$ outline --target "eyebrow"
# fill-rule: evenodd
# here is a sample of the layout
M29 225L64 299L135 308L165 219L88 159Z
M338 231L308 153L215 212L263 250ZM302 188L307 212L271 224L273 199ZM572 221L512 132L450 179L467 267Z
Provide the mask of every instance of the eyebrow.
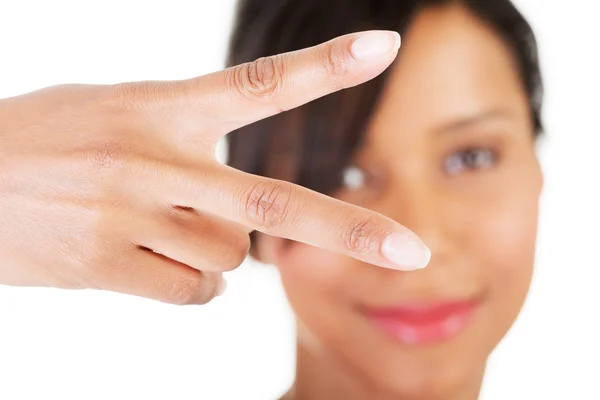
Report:
M513 115L507 109L501 108L493 109L466 117L458 119L447 124L441 126L434 129L434 133L447 133L461 130L492 120L509 120L513 118Z

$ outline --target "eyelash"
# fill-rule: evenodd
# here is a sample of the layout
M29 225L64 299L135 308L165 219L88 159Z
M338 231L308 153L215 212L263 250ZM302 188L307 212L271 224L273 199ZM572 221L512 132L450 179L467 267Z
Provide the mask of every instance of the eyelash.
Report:
M493 168L497 164L498 158L498 153L495 149L488 147L470 147L454 152L445 158L443 167L445 172L449 175L454 176L464 172L474 171Z
M443 169L447 175L454 176L467 172L474 172L480 170L493 168L497 163L499 158L499 154L497 150L490 147L470 147L456 151L444 158L443 165ZM376 179L369 171L356 165L347 168L343 174L343 186L352 191L358 190Z

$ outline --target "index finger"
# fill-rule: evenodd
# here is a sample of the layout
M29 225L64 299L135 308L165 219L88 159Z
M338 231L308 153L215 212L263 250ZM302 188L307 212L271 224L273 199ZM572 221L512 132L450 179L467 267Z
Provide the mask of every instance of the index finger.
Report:
M358 259L378 266L400 270L412 270L426 267L430 258L430 251L413 232L393 220L380 214L333 198L288 182L251 175L229 167L215 164L204 168L202 172L180 170L166 174L160 185L161 193L168 193L168 201L173 204L187 206L221 217L250 228L267 234L301 242Z

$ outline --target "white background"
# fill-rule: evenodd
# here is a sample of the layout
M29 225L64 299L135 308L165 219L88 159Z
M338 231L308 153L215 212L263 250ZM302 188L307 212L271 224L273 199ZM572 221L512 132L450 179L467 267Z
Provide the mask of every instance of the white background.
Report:
M176 307L117 294L0 287L0 399L258 399L273 399L290 385L293 375L293 322L274 269L247 264L229 276L228 294L205 307ZM549 137L540 150L546 175L537 268L531 295L521 318L492 359L482 399L487 400L524 399L600 399L600 310L600 258L597 251L600 219L598 185L600 130L599 126L600 84L598 1L586 0L518 0L538 35L547 90L545 120ZM187 78L222 68L233 6L233 0L209 0L153 2L134 1L0 0L0 98L59 83L112 83L128 80Z

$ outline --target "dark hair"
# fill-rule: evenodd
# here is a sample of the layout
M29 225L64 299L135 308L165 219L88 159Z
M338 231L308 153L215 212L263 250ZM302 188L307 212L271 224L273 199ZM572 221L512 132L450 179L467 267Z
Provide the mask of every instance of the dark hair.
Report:
M384 74L365 84L323 98L301 107L243 128L229 135L229 164L235 168L254 174L287 180L323 193L329 194L339 187L344 169L350 161L360 142L388 75ZM262 57L300 49L318 44L344 34L371 29L388 29L404 33L409 22L421 8L452 2L451 0L240 0L229 52L228 65L235 65L255 60ZM488 23L503 39L514 56L523 87L528 97L531 117L536 136L542 131L541 118L542 85L538 61L536 39L528 23L509 0L460 0L472 13Z

